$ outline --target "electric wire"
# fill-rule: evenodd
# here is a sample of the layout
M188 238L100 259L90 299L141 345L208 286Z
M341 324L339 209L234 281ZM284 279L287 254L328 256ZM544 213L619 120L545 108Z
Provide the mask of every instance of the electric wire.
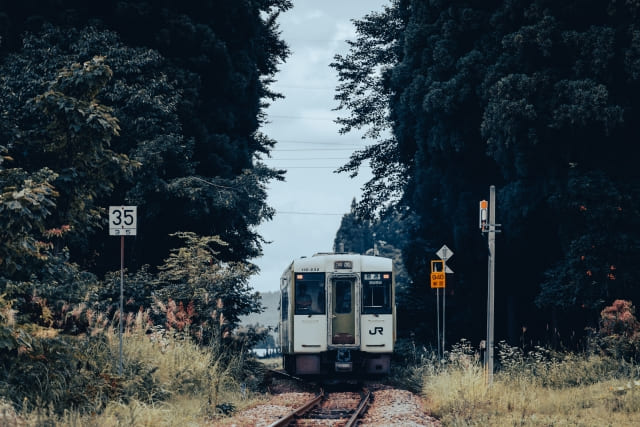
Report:
M274 149L270 151L270 153L279 152L298 151L303 152L308 152L315 158L317 158L316 155L311 153L318 151L335 151L335 154L329 153L322 153L328 155L335 155L344 157L346 155L343 153L338 153L338 151L352 151L354 152L360 150L357 148L344 148L340 149L319 147L320 148L288 148Z
M329 216L341 216L345 215L345 213L341 213L319 212L313 212L291 211L286 211L276 210L276 214L297 215L308 215Z
M312 120L332 121L336 120L334 118L322 117L305 116L287 115L275 115L269 114L268 117L271 118L280 118L291 119Z
M292 158L288 157L286 158L271 158L265 159L263 160L272 161L299 161L320 160L348 160L351 158L347 157L316 157L296 158Z
M347 145L345 144L361 146L360 142L352 141L346 141L342 142L334 141L311 141L307 140L285 139L277 139L277 144L284 143L306 144L329 145Z

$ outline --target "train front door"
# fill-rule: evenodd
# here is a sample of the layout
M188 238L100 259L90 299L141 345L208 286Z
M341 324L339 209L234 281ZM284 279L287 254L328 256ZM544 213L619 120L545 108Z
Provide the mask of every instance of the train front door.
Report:
M332 317L332 344L355 344L356 331L355 328L355 278L334 278L331 282L332 308L331 319Z

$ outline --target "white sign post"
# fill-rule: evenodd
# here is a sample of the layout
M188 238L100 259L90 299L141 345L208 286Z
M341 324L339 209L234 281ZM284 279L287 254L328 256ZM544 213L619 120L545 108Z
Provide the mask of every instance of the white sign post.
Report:
M124 256L124 236L135 236L137 233L137 206L109 206L109 235L121 237L120 252L120 263L121 261L120 276L121 280L120 287L119 344L119 374L123 375L123 343L122 339L123 331L123 310Z

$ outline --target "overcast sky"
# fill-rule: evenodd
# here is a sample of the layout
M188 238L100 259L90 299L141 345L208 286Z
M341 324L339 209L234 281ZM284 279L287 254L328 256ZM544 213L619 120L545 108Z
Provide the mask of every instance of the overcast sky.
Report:
M362 140L358 134L339 135L338 126L333 121L339 113L332 110L339 104L333 99L337 82L336 71L328 66L336 55L348 52L347 39L354 39L356 34L351 19L359 19L372 11L380 11L389 0L293 0L294 7L279 17L281 36L291 48L291 54L286 63L282 64L271 89L283 94L286 98L274 102L267 111L270 123L262 128L262 132L279 142L266 164L287 170L286 182L272 182L269 186L268 203L278 211L274 219L259 226L257 231L271 243L264 245L264 256L253 261L261 268L261 273L252 279L251 284L259 292L278 290L280 275L293 259L333 250L333 241L343 215L348 212L353 198L359 199L362 185L371 177L369 170L363 170L354 180L344 173L337 174L332 171L346 162L353 151L372 142Z

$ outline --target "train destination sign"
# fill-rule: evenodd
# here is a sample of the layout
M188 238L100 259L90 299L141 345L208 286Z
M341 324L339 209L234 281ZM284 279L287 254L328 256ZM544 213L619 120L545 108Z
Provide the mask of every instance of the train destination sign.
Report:
M335 261L334 264L334 268L335 270L342 269L352 269L353 267L352 261Z

